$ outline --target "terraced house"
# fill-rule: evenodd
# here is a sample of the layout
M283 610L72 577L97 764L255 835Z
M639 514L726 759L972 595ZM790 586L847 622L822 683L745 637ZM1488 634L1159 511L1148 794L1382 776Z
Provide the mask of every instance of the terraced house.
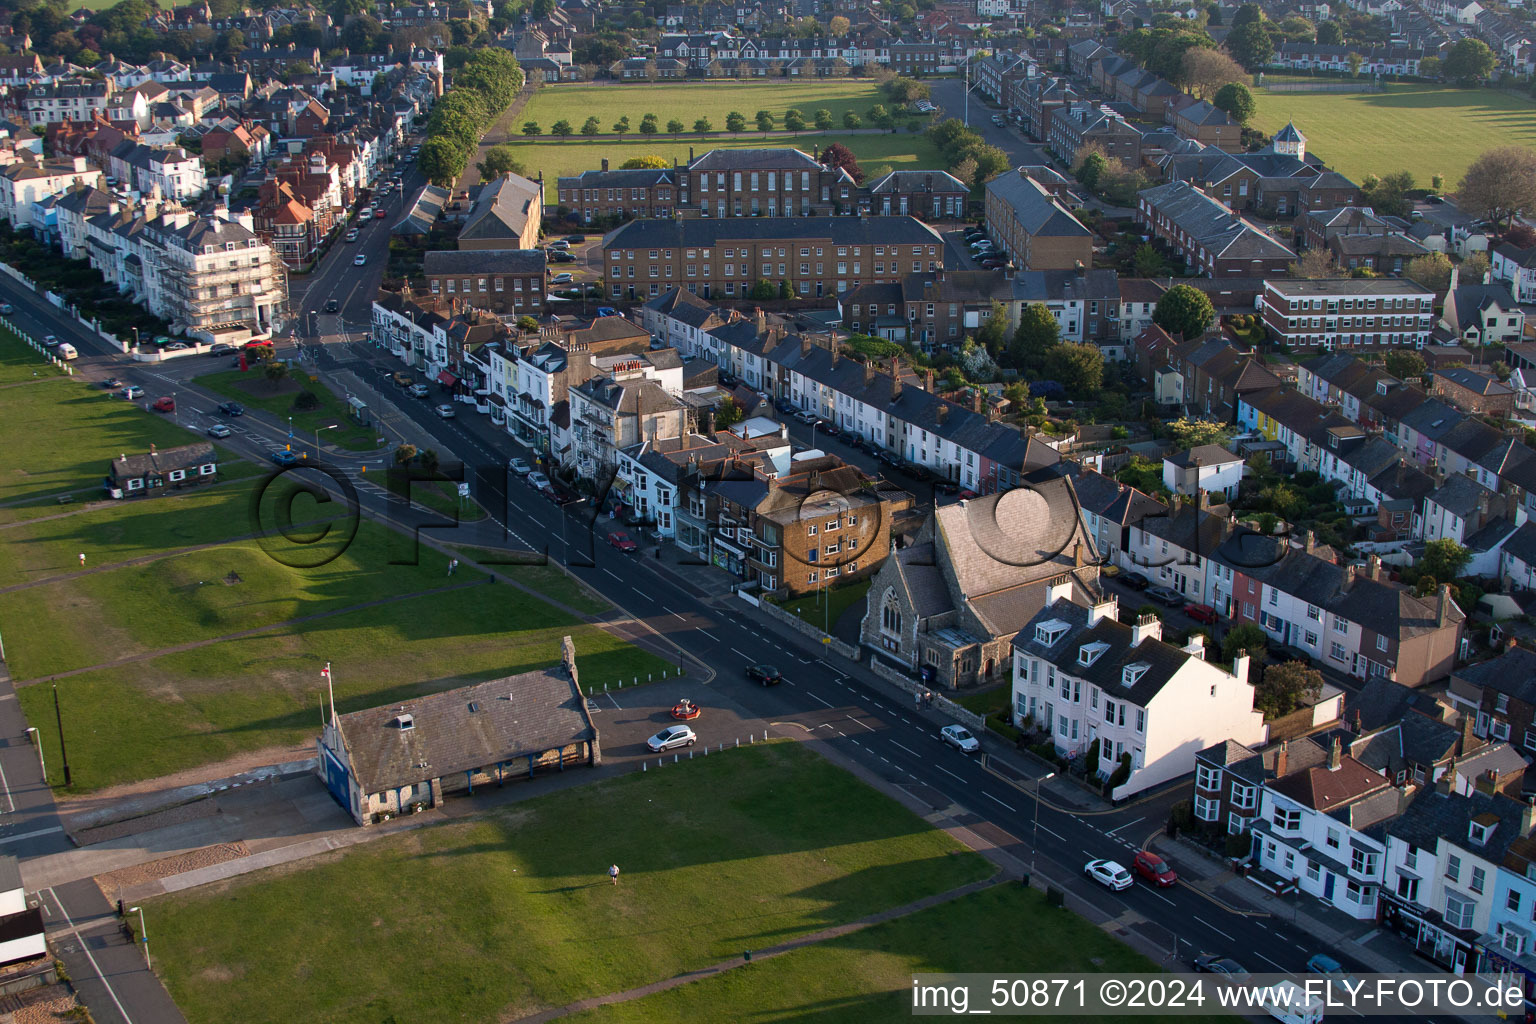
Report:
M1136 221L1155 237L1164 241L1194 269L1209 277L1284 277L1297 254L1255 225L1221 204L1218 200L1186 182L1177 181L1141 191L1137 198Z
M1041 184L1020 169L1005 172L987 183L985 201L986 222L992 238L1011 258L1015 266L1031 270L1048 270L1086 268L1092 266L1092 236L1088 229Z
M640 219L671 217L676 205L675 169L651 168L610 170L608 159L604 158L600 170L586 171L579 175L558 178L558 205L570 209L574 215L587 224L599 217Z
M1398 347L1421 348L1428 342L1433 326L1434 293L1407 279L1366 279L1342 278L1306 280L1278 279L1265 281L1262 316L1271 339L1298 350L1376 349Z

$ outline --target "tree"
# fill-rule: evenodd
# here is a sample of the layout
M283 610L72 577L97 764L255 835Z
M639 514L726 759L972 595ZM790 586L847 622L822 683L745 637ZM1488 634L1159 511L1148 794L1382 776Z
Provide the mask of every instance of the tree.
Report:
M279 360L273 359L266 362L263 372L267 380L274 388L288 376L289 371L288 364Z
M727 132L737 133L745 131L747 122L745 116L741 113L737 111L730 111L727 115L725 124Z
M1348 276L1348 272L1340 265L1330 250L1318 247L1306 251L1288 268L1292 277L1304 279L1318 279Z
M1006 339L1008 326L1008 316L1006 308L999 302L993 301L989 315L976 332L975 341L986 349L988 353L995 357L1003 351Z
M417 158L418 168L432 183L445 186L449 184L462 172L466 162L466 154L453 139L446 137L433 137L423 142Z
M1102 151L1089 151L1082 157L1075 172L1078 181L1091 191L1096 191L1107 165L1107 160Z
M1361 183L1362 196L1364 203L1380 214L1403 217L1409 216L1413 208L1413 202L1410 196L1416 185L1414 177L1410 171L1403 170L1389 173L1381 177L1369 176Z
M977 183L978 164L973 157L968 156L949 168L949 173L968 187L974 187Z
M404 465L409 463L417 457L418 449L413 445L405 443L398 446L394 453L394 461L396 465Z
M1437 57L1429 56L1421 59L1419 63L1419 73L1421 77L1432 80L1440 78L1442 71L1442 60Z
M1262 9L1257 3L1248 2L1241 5L1233 16L1230 27L1234 31L1242 26L1260 23L1266 19Z
M540 327L538 319L531 315L525 314L517 319L516 324L517 328L524 333L537 333Z
M1269 31L1263 23L1253 22L1231 30L1226 39L1226 48L1235 60L1250 72L1256 72L1262 70L1274 56L1275 47Z
M613 132L622 136L630 131L630 122L628 116L621 116L612 126Z
M1059 344L1052 348L1047 355L1045 369L1050 376L1062 384L1073 397L1080 398L1092 396L1101 388L1103 381L1103 354L1097 344L1068 343Z
M1159 251L1151 243L1142 243L1136 250L1133 256L1132 268L1134 273L1137 277L1157 277L1166 275L1169 269L1167 262Z
M1412 259L1405 270L1405 276L1424 287L1437 292L1444 291L1448 286L1453 265L1446 254L1441 252L1431 252L1423 256Z
M1487 44L1473 37L1465 37L1456 42L1442 61L1441 72L1453 83L1464 86L1476 85L1488 78L1497 64L1497 58Z
M1203 47L1192 47L1183 54L1180 79L1185 88L1201 99L1208 99L1227 84L1246 82L1247 75L1242 67L1228 55L1220 51Z
M742 409L734 399L728 397L715 409L715 425L717 429L726 429L740 422L745 417Z
M570 120L562 119L557 121L552 125L551 132L554 136L567 137L573 134L573 129Z
M1166 424L1167 433L1174 446L1180 450L1187 450L1206 445L1226 446L1231 441L1232 431L1225 425L1210 421L1181 418Z
M774 129L776 124L776 119L774 114L767 110L758 110L755 115L755 120L758 130L766 134Z
M1293 660L1269 666L1265 671L1261 682L1255 686L1254 708L1263 712L1266 718L1271 719L1282 717L1304 707L1310 706L1320 697L1323 681L1321 673L1304 662Z
M825 166L844 169L856 183L861 183L864 179L864 173L860 167L854 154L845 146L839 143L833 143L824 149L820 157L820 162Z
M862 124L862 118L855 112L851 110L845 112L843 119L844 127L851 130L860 128Z
M599 119L595 116L590 116L584 123L581 130L582 136L594 136L600 133L601 129Z
M522 134L526 136L537 136L542 134L542 129L538 122L530 121L524 123L522 127Z
M1022 309L1012 343L1009 348L1008 356L1016 367L1043 368L1050 353L1060 342L1060 327L1055 317L1043 303L1031 303Z
M1224 663L1229 664L1241 653L1246 653L1252 658L1261 658L1267 648L1268 638L1261 628L1251 623L1245 623L1229 629L1222 641L1221 654Z
M713 131L713 127L708 117L699 117L694 123L693 130L700 135Z
M1316 41L1320 44L1332 46L1344 45L1344 37L1342 29L1337 21L1328 20L1320 23L1317 27ZM1421 63L1421 74L1422 72L1422 60Z
M476 165L482 180L491 181L507 173L513 173L525 176L526 169L516 158L514 147L502 145L493 147L487 151L485 159Z
M1387 372L1400 380L1406 380L1421 377L1427 368L1427 363L1418 353L1408 350L1393 350L1386 354L1384 362Z
M1363 56L1355 52L1349 52L1346 57L1346 61L1349 67L1351 76L1357 78L1364 61Z
M1474 284L1481 283L1490 270L1490 260L1486 252L1478 251L1473 251L1460 264L1458 280L1463 283Z
M1191 340L1202 335L1215 319L1216 314L1210 299L1203 291L1186 284L1178 284L1171 288L1160 297L1154 310L1153 322L1171 334L1182 336L1186 340Z
M817 129L823 131L828 131L832 129L834 124L831 112L825 108L820 108L814 112L814 123Z
M657 154L649 154L628 159L620 165L620 169L664 169L671 165L666 158Z
M886 107L882 104L874 104L867 113L870 121L875 124L884 127L890 122L890 114Z
M667 132L675 136L682 133L686 127L683 121L674 117L667 124Z
M642 116L642 120L639 126L639 132L644 135L650 136L658 133L658 121L657 116L653 113L648 113Z
M1475 217L1485 217L1498 230L1518 216L1536 212L1536 151L1523 146L1512 145L1495 148L1482 153L1468 169L1461 182L1457 197L1461 209Z
M785 112L784 121L786 129L796 133L805 130L806 124L806 120L802 112L795 108L791 108Z
M1212 105L1225 112L1237 123L1246 125L1256 111L1256 103L1248 86L1240 82L1233 82L1221 87L1213 96Z
M841 15L835 15L828 21L828 34L835 38L840 38L848 33L850 26L850 22L848 18Z

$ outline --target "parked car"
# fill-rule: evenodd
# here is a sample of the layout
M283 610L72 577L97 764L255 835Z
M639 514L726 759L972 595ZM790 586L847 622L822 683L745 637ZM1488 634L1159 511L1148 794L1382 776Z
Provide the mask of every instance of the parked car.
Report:
M353 228L347 231L344 237L344 241L348 243L356 242L360 236L359 229Z
M947 495L957 495L960 489L958 484L949 480L939 480L934 483L934 489L936 493Z
M270 452L269 457L276 465L283 467L290 466L296 464L299 460L297 455L291 451L286 449L278 449Z
M122 383L117 377L109 377L99 382L99 387L105 390L113 390L122 387Z
M901 463L901 459L895 453L883 448L874 453L877 461L893 467L897 466Z
M1128 870L1114 861L1099 859L1090 861L1085 865L1084 872L1089 879L1103 885L1113 891L1121 891L1129 888L1134 884L1133 879Z
M163 413L173 413L176 409L175 401L172 397L166 396L160 398L153 402L151 408L155 411Z
M607 539L608 543L621 552L632 553L638 550L638 545L630 535L625 530L614 530L609 533Z
M546 248L550 250L563 251L570 249L570 243L563 240L558 240L547 243Z
M1162 857L1148 850L1138 851L1133 860L1133 866L1137 874L1160 887L1171 886L1177 882L1177 875Z
M245 410L241 404L236 402L223 402L217 406L217 412L222 415L230 417L237 417L243 415Z
M1217 619L1216 610L1210 606L1201 604L1188 604L1184 610L1185 614L1195 621L1208 625L1214 625Z
M1151 585L1150 580L1144 575L1135 571L1122 574L1118 577L1119 581L1131 589L1139 591L1144 591Z
M132 401L142 398L145 392L142 387L131 385L123 389L121 393L125 399Z
M595 317L600 318L618 316L618 312L615 307L607 306L597 306L595 312Z
M746 672L746 678L750 681L756 682L764 686L778 685L783 679L777 667L765 664L749 666Z
M324 312L331 314L337 313L339 310L339 301L333 297L327 301L324 307Z
M587 240L586 236L582 234L573 234L565 236L564 241L571 244L580 244L586 242Z
M574 274L567 272L563 272L554 275L550 282L554 284L565 284L574 281Z
M660 753L674 748L694 745L697 738L693 730L685 725L673 725L662 730L647 740L647 747L653 752Z
M374 215L375 219L385 219L387 216L387 210L381 207L375 210Z
M576 261L576 256L568 252L556 251L548 254L547 262L552 263L572 263Z
M563 506L576 502L580 497L577 493L559 482L551 481L545 492L546 496L558 505Z
M945 743L964 753L973 753L979 750L979 741L963 726L957 724L945 725L940 730L940 739Z
M1231 958L1213 954L1202 954L1194 958L1192 964L1196 972L1219 974L1223 974L1238 980L1245 980L1250 976L1250 972L1239 963Z
M1146 596L1158 603L1171 608L1182 608L1185 602L1184 596L1174 589L1169 587L1159 585L1149 587L1146 591Z
M367 220L372 218L373 212L373 207L370 205L362 208L359 212L359 220Z
M817 420L816 424L819 430L824 434L832 436L836 436L840 434L840 430L833 421L825 420Z
M543 490L549 487L550 482L547 476L541 472L537 471L532 471L526 475L526 482L536 490Z
M427 386L421 383L414 383L406 388L406 393L412 397L419 398L427 398L430 392Z
M185 351L191 347L186 343L177 341L162 346L162 351Z
M519 476L524 477L529 476L532 471L532 467L523 459L519 457L514 457L509 460L508 465L509 469Z
M455 418L456 414L452 406L448 404L441 404L436 407L434 411L440 418L447 419Z
M219 342L211 346L208 353L211 356L227 355L236 351L236 347L228 343Z
M367 258L366 254L360 254L354 258L354 266L359 266L357 267L365 266L367 262Z
M11 315L14 311L12 304L8 303L0 303L0 315Z
M219 439L226 438L232 435L233 431L228 425L221 423L217 423L208 428L206 432L208 436Z

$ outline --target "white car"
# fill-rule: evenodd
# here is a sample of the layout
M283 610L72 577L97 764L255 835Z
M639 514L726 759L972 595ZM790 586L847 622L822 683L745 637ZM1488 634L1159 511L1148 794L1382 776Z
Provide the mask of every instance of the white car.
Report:
M358 266L360 267L366 265L367 261L367 255L361 254L354 259L354 266Z
M674 725L666 728L647 740L647 747L653 752L661 752L679 747L692 746L696 741L697 737L693 730L685 725Z
M208 428L206 432L209 436L220 439L229 437L233 432L231 428L225 424L219 423Z
M542 490L550 486L550 482L546 475L538 471L534 471L527 474L526 479L529 485L536 490Z
M429 390L425 384L417 383L411 385L406 389L408 394L412 397L419 398L427 398L430 394Z
M1130 872L1124 867L1113 861L1100 859L1091 861L1086 864L1084 870L1087 877L1113 891L1122 891L1131 887L1134 883Z
M939 738L945 743L965 753L972 753L979 750L979 741L963 726L956 724L951 724L941 728Z
M451 405L444 404L436 407L435 412L440 418L447 419L455 418L456 414L455 411Z
M372 218L374 213L374 206L365 206L359 211L358 216L360 220L368 220Z
M523 459L519 457L514 457L509 460L508 465L509 469L519 476L528 476L532 471L531 466Z

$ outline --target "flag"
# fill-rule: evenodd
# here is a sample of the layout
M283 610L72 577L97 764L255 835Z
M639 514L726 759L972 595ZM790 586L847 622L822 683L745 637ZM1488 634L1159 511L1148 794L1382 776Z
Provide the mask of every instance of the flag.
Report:
M322 669L321 676L329 680L330 676L330 669L329 664Z

